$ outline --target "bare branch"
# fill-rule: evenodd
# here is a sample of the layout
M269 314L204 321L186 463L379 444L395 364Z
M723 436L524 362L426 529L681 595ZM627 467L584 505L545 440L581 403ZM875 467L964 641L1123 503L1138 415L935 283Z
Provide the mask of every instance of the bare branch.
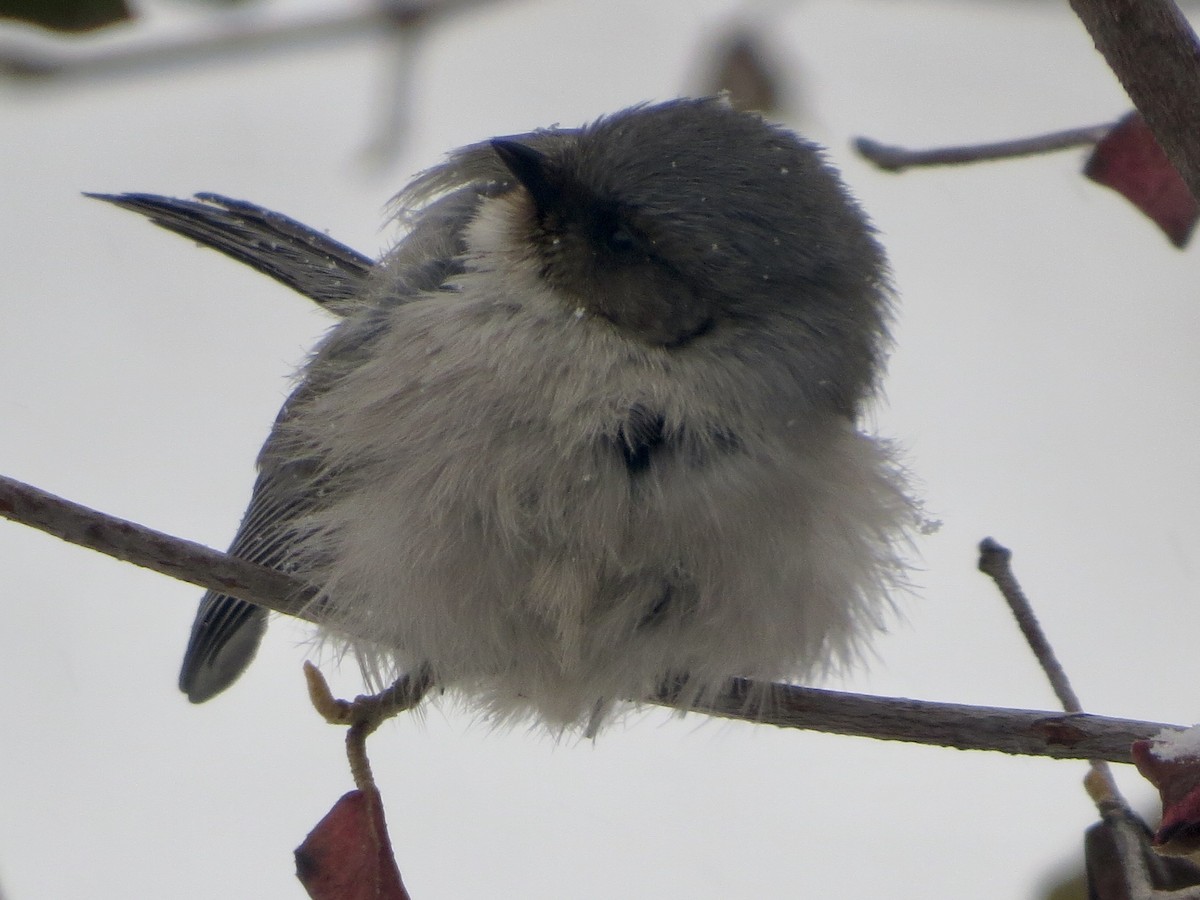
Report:
M865 158L884 170L897 172L912 167L967 164L993 160L1036 155L1084 146L1092 146L1104 137L1113 127L1113 123L1075 128L1023 138L991 143L922 149L910 149L882 143L862 136L854 141L855 149Z
M311 605L312 593L304 584L278 571L231 557L195 542L173 536L85 507L11 478L0 476L0 516L41 530L66 541L204 588L216 590L285 614L315 620L304 610Z
M435 17L442 18L495 0L381 0L374 7L354 9L288 21L250 22L235 12L212 15L206 33L102 43L88 43L36 36L7 37L0 41L0 75L46 79L135 75L155 70L279 50L296 50L319 44L415 28Z
M714 715L784 727L948 747L965 750L982 750L1065 759L1104 759L1114 762L1131 763L1131 742L1176 726L1091 715L985 707L856 694L780 684L765 686L739 678L730 692L710 703L693 705L692 709ZM654 701L676 707L673 695L666 693ZM760 700L765 689L767 701Z
M1131 763L1130 743L1178 726L1089 715L981 707L854 694L779 684L765 685L738 678L729 692L709 702L689 704L688 708L711 715L785 727L949 747L1069 759L1099 759ZM200 586L217 590L283 613L315 621L317 613L311 590L297 580L277 571L73 503L11 478L0 476L0 516L43 530L62 539ZM666 690L649 701L679 708L679 697Z
M1096 45L1153 132L1159 144L1185 181L1194 198L1200 199L1200 44L1186 19L1172 0L1071 0L1071 6L1087 28Z

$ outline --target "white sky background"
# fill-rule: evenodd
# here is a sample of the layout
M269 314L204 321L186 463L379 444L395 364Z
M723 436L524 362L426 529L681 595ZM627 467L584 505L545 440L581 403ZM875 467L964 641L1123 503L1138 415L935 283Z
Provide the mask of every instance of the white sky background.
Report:
M1002 706L1054 708L1054 701L992 588L974 569L976 541L991 534L1015 549L1018 571L1086 705L1097 713L1185 723L1195 720L1200 415L1194 405L1200 370L1196 250L1180 254L1124 201L1078 176L1081 154L893 176L856 161L847 144L857 133L916 146L996 139L1115 119L1129 104L1065 3L814 1L752 9L802 100L790 123L825 145L884 234L903 303L880 430L903 441L942 531L924 540L917 594L867 670L829 685L880 694ZM0 89L0 471L112 513L222 548L233 534L250 490L254 456L288 388L288 376L330 321L299 295L127 213L80 197L79 191L220 192L282 210L374 255L395 237L381 226L385 202L411 175L457 144L552 124L575 125L633 103L695 90L696 50L743 7L729 2L615 0L593 5L548 0L497 5L434 28L414 64L408 140L386 171L363 164L362 151L379 124L395 66L385 42L368 40L93 83ZM647 712L589 742L557 744L539 734L492 732L451 708L388 724L369 744L401 869L414 898L1028 897L1064 862L1077 857L1093 811L1080 785L1084 764L909 746ZM350 784L341 737L308 709L300 673L306 629L277 622L251 674L216 702L192 708L173 685L199 590L0 521L0 883L8 899L301 897L290 852ZM1137 803L1152 793L1131 771L1120 777ZM353 694L357 669L346 662L334 685ZM187 26L176 10L161 29Z

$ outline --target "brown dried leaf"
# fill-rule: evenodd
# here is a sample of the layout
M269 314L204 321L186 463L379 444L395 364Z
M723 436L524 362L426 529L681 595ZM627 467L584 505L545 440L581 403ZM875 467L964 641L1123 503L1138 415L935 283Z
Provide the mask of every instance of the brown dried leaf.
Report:
M1119 192L1156 223L1176 247L1183 248L1188 242L1200 213L1200 209L1177 171L1169 161L1139 113L1133 112L1124 117L1097 144L1084 169L1084 174L1092 180Z
M344 795L309 834L295 853L298 877L312 900L411 900L403 885L388 838L380 795L373 787L365 790L354 790Z

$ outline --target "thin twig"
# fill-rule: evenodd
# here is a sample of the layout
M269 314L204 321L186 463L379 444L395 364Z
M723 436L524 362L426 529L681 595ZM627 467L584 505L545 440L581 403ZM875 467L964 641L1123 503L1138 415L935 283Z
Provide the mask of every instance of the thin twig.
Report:
M140 75L168 68L262 54L268 51L293 51L343 40L417 28L428 20L489 3L496 0L382 0L374 6L283 21L250 20L237 11L211 15L206 32L148 39L139 36L122 42L54 38L6 36L0 43L0 75L29 78L53 79Z
M992 579L1006 601L1023 635L1046 675L1058 699L1065 711L1070 713L1083 712L1083 708L1064 670L1037 619L1033 609L1011 569L1011 551L991 538L985 538L979 545L980 555L978 568Z
M991 538L985 538L980 544L979 569L993 580L1007 603L1026 641L1042 668L1065 711L1069 713L1082 713L1083 707L1035 614L1033 608L1011 568L1012 552ZM1103 759L1093 758L1090 762L1092 774L1084 781L1088 792L1103 814L1106 803L1127 806L1117 786L1111 769Z
M772 685L736 680L730 692L703 704L693 703L688 708L712 715L775 726L940 746L1067 759L1102 759L1124 763L1132 762L1130 746L1134 740L1151 738L1175 725L1088 715L982 707L853 694L778 684ZM35 527L66 540L184 581L224 592L283 613L316 622L320 609L300 582L277 571L74 504L16 480L0 476L0 517ZM664 695L647 701L680 708L680 698Z
M1025 138L989 143L915 150L882 143L869 138L861 137L854 140L855 149L866 159L886 171L901 171L907 168L946 165L956 165L1043 154L1083 146L1092 146L1104 137L1113 127L1113 123L1063 130Z

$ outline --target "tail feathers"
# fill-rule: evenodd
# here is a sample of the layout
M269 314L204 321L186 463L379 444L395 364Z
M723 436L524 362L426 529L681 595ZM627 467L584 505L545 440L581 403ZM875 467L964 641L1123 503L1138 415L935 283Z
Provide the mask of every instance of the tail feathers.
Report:
M374 261L319 231L288 217L248 202L209 193L197 194L195 200L184 200L146 193L102 194L89 193L85 195L144 215L156 224L240 261L297 291L340 316L358 304Z
M231 596L209 592L201 601L193 626L179 677L179 687L192 703L202 703L222 692L236 681L254 659L266 629L267 610Z

